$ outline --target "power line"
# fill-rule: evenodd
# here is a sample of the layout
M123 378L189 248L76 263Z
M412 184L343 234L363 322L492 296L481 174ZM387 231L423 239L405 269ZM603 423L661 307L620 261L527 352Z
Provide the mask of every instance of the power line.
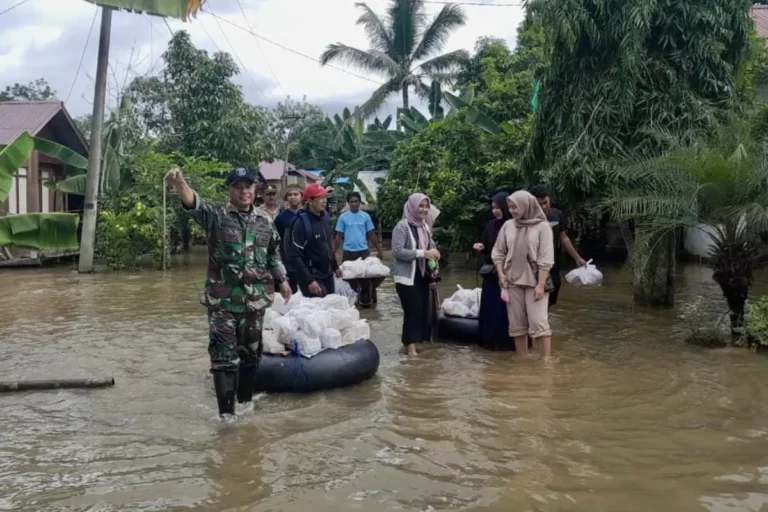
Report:
M220 18L212 11L211 6L207 4L207 9L215 19L217 25L224 36L225 40L230 47L234 56L240 64L242 68L246 73L250 79L254 86L257 91L263 96L259 87L248 69L242 61L236 51L234 45L232 45L226 33L221 26L218 20ZM201 24L202 26L202 19Z
M8 8L2 11L0 11L0 15L2 15L28 2L30 0L22 0Z
M282 90L283 94L287 96L286 92L271 66L267 57L260 44L258 40L254 36L254 40L265 61L270 72L277 84L280 88ZM253 32L252 28L240 1L241 0L236 0L240 9L242 15L250 31Z
M64 103L68 101L72 93L79 75L89 43L97 15L99 11L99 7L95 6L94 12L91 25L87 36L85 44L76 73Z
M211 13L212 16L234 27L251 34L255 37L280 48L320 64L320 60L283 45L236 24L226 19ZM383 85L382 83L367 77L330 64L325 64L326 67L330 67L350 75L379 85Z

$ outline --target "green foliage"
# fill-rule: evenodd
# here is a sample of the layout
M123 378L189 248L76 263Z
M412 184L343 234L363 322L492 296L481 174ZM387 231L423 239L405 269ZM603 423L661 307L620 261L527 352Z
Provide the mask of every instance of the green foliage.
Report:
M364 2L355 5L363 11L356 24L364 26L371 50L362 50L340 43L330 44L321 57L321 64L335 63L345 64L362 71L384 77L385 81L360 108L361 117L367 118L374 114L391 94L401 92L404 109L409 107L409 89L413 88L420 97L428 99L431 87L424 82L424 78L443 81L453 79L463 62L469 57L462 49L437 56L451 33L465 24L467 18L459 5L445 5L432 20L428 20L423 0L389 0L385 17L377 14Z
M391 169L386 181L378 188L378 204L382 221L387 225L394 225L401 217L403 205L409 194L419 191L427 194L442 212L437 222L451 233L450 248L466 247L476 240L488 217L490 197L498 190L515 190L522 185L516 164L510 154L520 149L525 137L524 133L492 135L487 134L458 114L435 122L409 140L398 145L393 157Z
M748 301L746 305L745 332L748 344L755 344L761 346L768 346L768 296L762 296L755 301Z
M41 78L25 85L17 82L10 86L6 86L4 90L0 92L0 101L39 101L52 100L56 98L56 91L52 89L45 79Z
M0 246L13 246L40 249L64 250L77 248L77 229L79 217L73 214L55 213L33 213L27 214L11 215L0 217ZM13 183L14 175L35 149L45 154L59 158L66 164L81 163L85 160L81 155L52 142L32 137L28 132L24 132L13 141L0 150L0 205L6 200Z
M657 158L642 158L627 165L617 166L609 175L610 190L603 204L614 217L620 220L634 219L638 233L631 252L650 253L658 249L653 242L682 228L697 229L703 226L709 230L711 248L708 261L714 270L713 279L719 284L728 303L734 332L742 325L744 306L751 285L753 269L764 262L764 244L760 236L768 229L768 151L764 140L755 136L755 123L751 120L740 120L718 130L714 136L698 140L689 145L681 141L668 140L675 148Z
M533 14L541 19L545 31L548 66L543 78L531 147L524 164L528 173L541 171L562 197L578 202L601 192L606 169L603 160L631 153L658 155L665 149L665 139L654 136L661 131L688 142L713 129L736 106L735 79L748 48L749 0L717 0L701 3L679 0L649 3L644 0L532 0L529 4Z
M145 137L157 138L159 144L158 149L166 153L177 152L192 156L214 159L234 165L255 165L261 160L274 154L273 137L268 136L269 116L264 109L245 103L240 87L231 82L231 78L239 71L229 54L217 53L211 59L205 51L195 48L186 31L178 31L171 40L164 56L166 65L160 76L135 78L127 93L138 111L137 120Z
M131 269L136 268L138 262L142 256L149 256L157 268L161 267L163 256L162 207L146 207L142 202L137 202L133 207L127 210L118 212L107 209L103 209L100 213L99 218L96 249L99 256L105 259L111 268L118 270Z
M152 15L173 17L186 22L190 16L195 16L205 0L85 0L98 5L122 9L126 9L137 12L144 12Z
M78 248L77 231L80 218L76 215L63 213L32 213L28 214L10 215L0 217L0 246L11 246L42 250L74 250Z
M123 185L120 190L109 193L103 200L97 235L97 251L112 267L117 269L134 268L142 256L149 256L158 269L162 263L162 214L163 178L169 169L177 165L183 168L190 185L204 198L210 200L225 200L227 191L221 175L229 168L227 164L200 158L147 151L130 156L125 164ZM168 250L189 242L189 237L199 230L182 212L182 208L177 196L168 194L167 201Z

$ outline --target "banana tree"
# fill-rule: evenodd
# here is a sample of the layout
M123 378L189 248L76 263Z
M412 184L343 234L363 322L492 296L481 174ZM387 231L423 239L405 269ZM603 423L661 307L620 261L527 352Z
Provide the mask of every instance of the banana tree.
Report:
M127 96L123 96L119 107L112 112L109 119L104 125L104 130L99 188L99 196L111 191L115 191L119 188L121 181L120 167L124 155L123 136L124 120L133 105ZM48 181L43 184L47 187L58 192L82 196L86 195L86 167L79 167L69 166L67 169L69 177L64 180L56 181Z
M77 232L79 220L79 215L64 213L28 213L30 214L7 215L0 217L0 247L18 247L42 250L73 250L78 248ZM8 196L13 184L14 176L18 170L35 150L57 159L70 168L79 168L84 169L87 165L87 158L65 147L49 141L31 136L28 132L24 132L0 151L0 203L4 202Z
M502 130L501 126L494 121L489 116L473 105L474 97L474 89L470 87L460 92L460 96L456 96L448 92L443 92L443 97L450 106L454 110L466 109L467 120L488 133L493 134L498 134Z
M85 0L91 3L102 6L101 28L100 33L92 117L93 121L93 128L91 136L91 146L90 161L87 172L85 198L85 209L83 217L82 244L80 249L79 272L91 272L93 268L98 199L102 153L101 146L103 131L103 112L104 112L111 31L112 11L116 9L123 9L166 17L174 17L186 22L190 16L195 17L205 0Z

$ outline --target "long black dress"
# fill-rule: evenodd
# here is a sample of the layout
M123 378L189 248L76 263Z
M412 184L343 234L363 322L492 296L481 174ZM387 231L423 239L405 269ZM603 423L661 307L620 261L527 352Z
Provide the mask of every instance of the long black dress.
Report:
M483 281L481 297L481 305L479 313L480 345L488 350L514 350L514 344L509 335L507 309L506 305L501 299L501 291L496 273L483 275ZM494 196L493 202L504 212L502 219L493 219L487 223L482 236L482 242L484 246L484 265L493 265L491 258L491 253L502 225L511 217L506 204L506 194L501 193Z

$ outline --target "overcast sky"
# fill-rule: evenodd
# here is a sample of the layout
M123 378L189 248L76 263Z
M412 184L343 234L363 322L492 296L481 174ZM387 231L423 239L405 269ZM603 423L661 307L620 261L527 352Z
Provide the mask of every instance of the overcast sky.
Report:
M83 0L30 0L0 17L0 89L15 82L25 83L45 77L74 117L91 111L96 64L100 16L96 17L84 57L83 52L97 7ZM372 82L317 63L263 40L256 40L251 34L213 17L210 12L204 12L189 23L168 19L171 30L187 29L197 47L213 52L219 49L233 54L242 71L234 80L242 86L246 99L255 104L273 106L288 95L297 100L303 97L333 113L363 102L378 85ZM236 0L208 0L204 8L242 28L250 26L256 34L316 59L329 43L339 42L367 49L363 28L354 24L360 12L354 6L355 0L239 0L245 12L244 18ZM171 33L162 18L119 12L114 14L110 55L112 71L110 78L111 104L115 104L114 93L134 76L163 68L161 57ZM462 48L472 51L478 36L504 37L513 48L517 28L523 17L522 7L464 5L469 23L451 37L444 51ZM398 106L399 97L393 96L379 115L384 117ZM489 4L518 4L519 0L458 0ZM387 0L369 0L368 5L381 14L384 10ZM0 12L15 4L19 0L0 0ZM429 13L436 13L441 5L428 4ZM369 79L382 83L381 77L373 75ZM77 72L82 55L84 64Z

